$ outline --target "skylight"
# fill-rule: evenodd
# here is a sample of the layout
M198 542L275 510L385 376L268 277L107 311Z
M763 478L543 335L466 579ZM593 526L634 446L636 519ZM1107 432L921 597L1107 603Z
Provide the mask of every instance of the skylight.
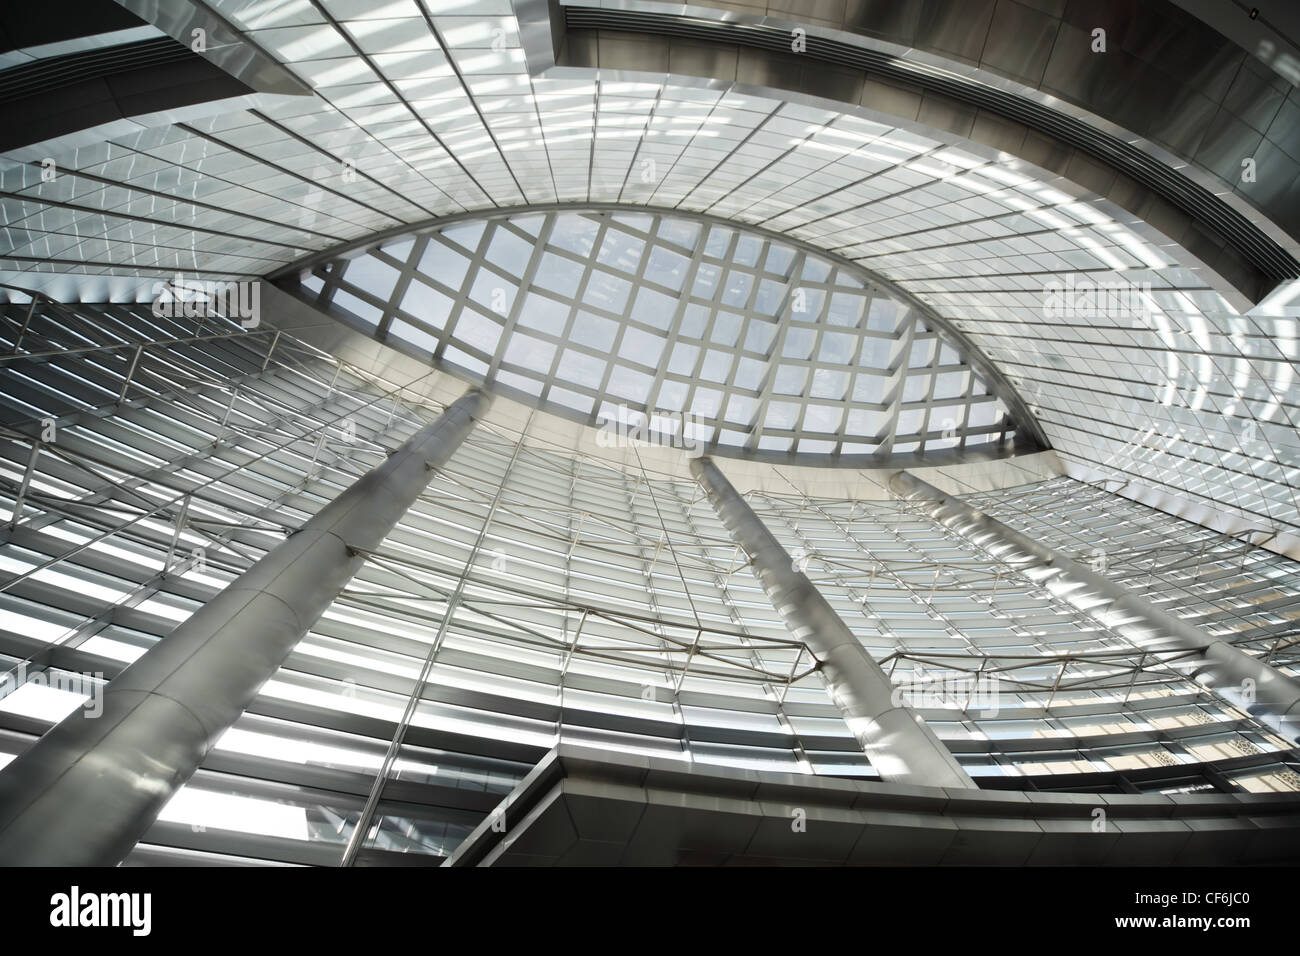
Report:
M712 220L669 213L592 209L524 213L443 224L382 245L360 256L330 260L307 276L297 292L382 341L519 400L600 426L612 407L677 423L684 414L709 452L766 458L815 457L863 464L931 454L1010 454L1016 428L985 370L948 328L850 263L832 260L801 244Z

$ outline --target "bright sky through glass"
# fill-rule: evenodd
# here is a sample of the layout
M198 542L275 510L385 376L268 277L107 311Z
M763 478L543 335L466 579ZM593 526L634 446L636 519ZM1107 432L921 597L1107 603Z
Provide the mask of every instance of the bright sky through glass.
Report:
M389 242L357 258L333 260L304 280L304 291L377 337L510 396L596 425L648 412L672 431L683 414L692 436L713 451L764 457L826 455L851 460L968 449L996 451L1015 434L1003 403L946 332L856 269L795 245L727 223L652 213L567 209L454 223Z

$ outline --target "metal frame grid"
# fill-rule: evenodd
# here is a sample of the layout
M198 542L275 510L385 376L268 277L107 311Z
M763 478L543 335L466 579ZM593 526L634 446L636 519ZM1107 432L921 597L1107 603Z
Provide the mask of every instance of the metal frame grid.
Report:
M1145 652L954 532L935 525L907 503L871 504L812 500L796 492L790 496L755 496L754 507L899 686L915 685L917 670L996 681L997 714L986 705L920 710L975 776L1093 773L1194 763L1228 755L1273 754L1281 766L1294 756L1290 745L1237 709L1205 692L1189 675L1195 663L1179 652ZM1033 486L983 496L982 506L992 515L1017 511L1022 499L1041 492ZM1057 479L1055 492L1082 485L1070 479ZM1056 511L1051 520L1069 528L1069 516Z
M970 336L976 348L1006 373L1075 477L1137 481L1216 511L1267 522L1271 530L1300 531L1294 478L1300 457L1296 425L1294 320L1241 315L1217 293L1185 248L1048 172L883 116L827 103L794 102L778 90L697 82L652 71L570 70L562 77L533 75L509 0L467 0L448 15L422 0L372 6L347 0L306 0L270 5L252 0L222 0L214 5L245 43L290 69L314 90L311 96L268 99L256 108L138 132L57 155L59 176L47 183L35 161L4 165L5 263L70 300L99 301L111 290L133 297L176 270L223 277L258 276L363 238L471 210L556 202L650 204L727 218L780 232L857 262L896 283ZM1150 282L1151 315L1142 321L1044 317L1042 284L1069 274L1099 282Z
M388 767L365 858L403 851L442 856L559 740L689 761L834 774L873 773L823 689L813 656L788 634L695 485L572 455L499 428L479 427L216 749L135 852L135 862L250 860L336 864L383 767ZM33 680L34 675L101 673L109 679L437 412L386 382L270 329L246 331L226 321L159 320L142 308L41 303L4 309L0 380L0 502L9 516L0 539L0 656L6 674L25 665L28 682L0 700L0 753L14 755L82 699ZM804 547L819 588L899 681L913 664L999 675L1002 704L997 716L944 708L922 711L968 768L982 778L1080 774L1103 780L1123 767L1233 774L1243 787L1287 786L1291 752L1248 717L1211 698L1168 659L1140 653L960 540L894 505L811 499L792 489L790 496L753 496L753 503L792 552ZM391 763L384 757L409 711L408 730ZM40 440L47 417L58 425L53 441ZM1293 667L1288 646L1274 660ZM1006 492L1006 504L1034 493Z
M1105 573L1143 597L1215 635L1262 655L1270 665L1294 676L1300 676L1300 564L1264 549L1268 531L1256 528L1231 537L1119 497L1100 487L1057 478L1023 490L1012 503L1003 495L971 495L972 506L996 509L1008 525Z
M1004 403L951 336L848 263L835 263L797 244L707 218L649 212L571 209L456 222L390 241L367 254L323 262L301 281L311 302L341 309L349 323L378 338L525 401L594 425L627 423L631 408L665 440L743 456L851 461L978 451L990 456L1010 453L1017 433L1006 406L1021 407L1012 396Z

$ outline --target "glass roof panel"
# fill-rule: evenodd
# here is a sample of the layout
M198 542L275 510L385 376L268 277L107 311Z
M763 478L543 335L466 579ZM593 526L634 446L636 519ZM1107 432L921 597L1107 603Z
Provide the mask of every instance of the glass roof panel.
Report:
M454 335L457 340L483 352L491 354L497 347L502 331L502 327L489 318L471 309L466 309L461 312L454 329Z
M547 296L530 292L525 298L518 319L520 325L537 329L552 335L562 335L570 310L570 306Z
M596 259L603 264L627 272L635 272L639 263L645 245L643 241L616 228L609 228Z
M698 241L700 230L700 224L689 220L665 218L661 219L658 230L658 236L667 242L691 251Z
M657 366L664 348L665 341L662 337L635 327L629 327L624 330L622 342L619 349L620 356L642 365Z
M790 241L701 217L663 212L623 213L594 209L507 214L428 227L367 254L334 260L314 272L324 281L301 291L378 337L562 415L600 426L608 415L685 415L685 425L659 430L679 441L684 434L706 436L711 449L744 456L878 463L940 452L958 459L968 443L984 456L1012 454L1016 425L989 392L982 358L974 368L958 335L858 267ZM400 302L381 305L400 292Z
M401 302L401 309L424 322L436 326L443 325L447 320L454 305L454 301L419 279L413 279L409 284Z
M359 289L381 299L387 298L392 292L399 275L398 270L373 256L368 256L353 264L351 271L353 284Z
M613 312L621 312L626 306L632 287L631 283L608 272L598 269L592 271L582 300L591 306Z
M600 227L597 220L578 214L562 214L556 216L550 237L550 243L554 246L574 253L583 258L589 257L596 241Z
M486 256L488 261L500 267L509 274L523 276L534 246L508 229L495 229Z
M447 244L440 242L429 242L423 254L418 269L419 273L452 289L459 289L469 268L469 260L462 254Z
M576 295L585 269L581 264L551 253L547 253L542 256L535 281L539 286L556 292L567 297L572 297Z
M660 246L653 249L648 260L645 277L649 281L666 286L676 291L680 291L684 283L689 262L687 258L664 247Z

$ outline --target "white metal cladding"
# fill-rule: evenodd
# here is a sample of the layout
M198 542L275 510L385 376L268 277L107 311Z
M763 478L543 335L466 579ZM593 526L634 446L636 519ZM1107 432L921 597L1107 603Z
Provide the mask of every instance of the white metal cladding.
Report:
M606 428L645 426L673 445L748 455L845 460L981 451L988 456L1011 452L1016 432L1004 404L948 333L849 265L836 263L794 244L718 221L663 214L574 209L462 221L393 240L364 255L327 261L303 278L302 290L316 303L338 307L348 321L376 337L531 403Z
M807 654L787 633L695 485L530 444L516 451L519 435L484 425L476 431L163 815L135 857L143 862L226 856L287 862L336 863L442 618L445 600L469 565L463 600L453 615L400 756L373 850L446 854L557 740L729 766L872 775ZM0 343L0 508L21 513L0 527L0 651L4 671L29 678L0 699L0 753L12 756L84 697L40 676L115 674L440 410L395 400L393 386L269 329L248 331L223 320L156 319L146 307L38 305L18 357L9 357L28 307L7 306ZM904 504L808 498L795 489L751 495L752 505L900 687L932 673L997 674L997 709L941 699L920 711L975 777L1095 773L1144 767L1223 766L1247 789L1295 789L1286 744L1188 680L1181 661L1141 652ZM1156 574L1173 603L1189 595L1200 625L1222 630L1294 674L1297 648L1288 630L1298 589L1294 564L1070 480L985 495L982 506L1012 522L1020 509L1038 511L1076 548L1110 547L1115 567ZM1211 599L1187 568L1195 559L1232 598ZM501 483L502 500L473 562L467 560ZM56 418L58 435L31 454L46 417ZM1138 529L1165 550L1145 557L1132 540Z

